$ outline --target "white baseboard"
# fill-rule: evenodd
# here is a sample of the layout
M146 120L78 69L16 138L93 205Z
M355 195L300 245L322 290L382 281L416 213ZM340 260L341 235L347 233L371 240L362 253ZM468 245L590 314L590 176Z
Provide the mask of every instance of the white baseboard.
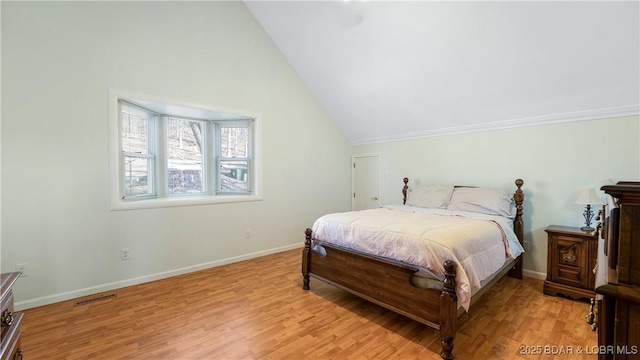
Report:
M229 264L233 263L302 247L303 243L299 243L256 252L238 256L214 261L172 270L119 281L66 292L47 296L39 298L21 301L14 304L15 310L18 311L63 301L113 290L125 287L163 279L192 272Z
M523 272L523 276L524 276L540 280L545 280L547 276L547 274L545 273L537 272L530 270L524 269Z

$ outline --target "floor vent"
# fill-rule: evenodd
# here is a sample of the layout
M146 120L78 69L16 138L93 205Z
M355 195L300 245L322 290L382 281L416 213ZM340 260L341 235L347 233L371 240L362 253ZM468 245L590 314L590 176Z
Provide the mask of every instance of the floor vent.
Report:
M74 305L75 306L85 305L88 304L100 301L109 299L114 298L118 295L115 294L111 294L109 295L105 295L94 298L84 300L76 302Z

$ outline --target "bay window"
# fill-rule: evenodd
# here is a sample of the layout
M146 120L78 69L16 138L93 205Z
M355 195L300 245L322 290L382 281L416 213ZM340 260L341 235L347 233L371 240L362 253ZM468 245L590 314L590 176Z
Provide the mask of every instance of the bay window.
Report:
M129 96L125 97L112 94L113 108L110 123L112 194L111 206L113 210L139 208L192 205L224 202L251 201L260 200L258 189L259 166L256 144L258 116L236 114Z

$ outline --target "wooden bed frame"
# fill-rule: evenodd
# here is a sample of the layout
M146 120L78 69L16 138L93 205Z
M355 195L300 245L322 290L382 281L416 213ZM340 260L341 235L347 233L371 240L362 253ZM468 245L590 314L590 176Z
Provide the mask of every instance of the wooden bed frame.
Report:
M456 282L456 264L450 260L444 261L445 277L443 282L437 281L435 286L426 289L414 287L410 280L418 270L416 266L331 244L323 243L322 246L327 252L321 255L311 249L312 230L307 228L305 232L305 241L302 258L303 289L309 290L310 276L350 292L362 298L401 314L440 331L441 341L441 358L446 359L453 359L452 352L457 320L465 314L464 309L457 307ZM472 305L492 286L504 275L520 279L522 278L522 255L516 259L473 296L471 301ZM516 207L516 213L513 224L515 233L522 245L524 231L522 218L524 195L522 190L523 180L518 179L514 182L517 187L513 196ZM404 178L403 197L403 205L407 202L408 178Z

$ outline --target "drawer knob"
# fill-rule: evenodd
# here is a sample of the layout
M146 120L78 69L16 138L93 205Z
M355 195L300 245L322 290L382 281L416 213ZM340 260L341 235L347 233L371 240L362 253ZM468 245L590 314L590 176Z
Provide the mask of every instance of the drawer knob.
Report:
M12 325L14 318L13 314L11 311L7 310L5 310L2 315L1 320L1 327L7 327Z

